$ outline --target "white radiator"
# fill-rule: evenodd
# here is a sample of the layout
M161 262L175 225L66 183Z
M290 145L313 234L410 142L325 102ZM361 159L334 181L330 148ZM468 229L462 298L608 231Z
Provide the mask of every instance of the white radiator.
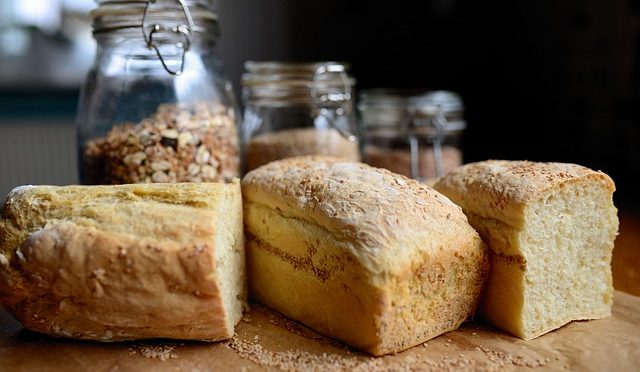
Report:
M13 187L26 184L43 185L65 185L78 183L77 157L75 128L72 120L42 121L36 121L8 120L0 118L0 203L3 203L7 194Z

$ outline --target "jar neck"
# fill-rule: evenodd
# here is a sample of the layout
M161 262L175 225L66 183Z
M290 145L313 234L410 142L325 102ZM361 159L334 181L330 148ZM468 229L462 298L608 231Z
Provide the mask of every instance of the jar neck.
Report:
M352 92L355 80L347 74L348 65L334 62L304 63L260 62L249 61L244 65L248 72L243 75L243 97L247 106L262 107L299 107L322 108L333 108L351 111L352 99Z
M104 51L109 49L114 50L119 48L126 49L135 54L139 52L144 55L148 52L153 52L153 48L149 47L149 42L142 34L139 29L123 29L121 30L113 31L106 33L100 33L94 35L98 48ZM211 34L196 33L190 41L189 49L201 54L207 54L211 52L216 45L218 39L215 35ZM174 34L165 33L154 37L153 42L160 47L174 45L185 42L184 38Z

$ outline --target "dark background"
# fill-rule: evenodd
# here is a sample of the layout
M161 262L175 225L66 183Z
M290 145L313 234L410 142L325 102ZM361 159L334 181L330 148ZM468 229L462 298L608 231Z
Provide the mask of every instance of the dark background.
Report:
M379 87L442 89L460 92L466 104L466 115L469 125L464 138L465 162L491 158L573 162L608 172L616 182L618 205L639 207L640 139L640 94L638 20L639 2L619 0L551 1L499 1L485 2L466 0L398 1L262 1L259 14L255 14L243 24L240 20L259 1L246 1L244 6L222 2L222 33L221 49L228 57L227 64L236 57L229 49L245 44L234 51L247 59L280 59L300 61L333 60L350 62L360 89ZM235 60L230 74L235 78L240 74ZM250 42L256 36L258 44Z
M465 101L468 126L464 138L465 160L504 159L574 162L607 172L617 183L616 204L625 209L640 209L640 63L637 58L640 47L638 36L640 3L630 0L538 1L499 1L485 2L465 0L390 1L370 0L221 0L218 5L222 34L218 50L238 93L242 63L247 60L325 61L332 60L349 62L360 89L379 87L441 89L458 91ZM0 84L0 136L35 116L46 122L51 116L72 126L78 87L57 87L48 85L8 86ZM20 183L35 182L21 179Z

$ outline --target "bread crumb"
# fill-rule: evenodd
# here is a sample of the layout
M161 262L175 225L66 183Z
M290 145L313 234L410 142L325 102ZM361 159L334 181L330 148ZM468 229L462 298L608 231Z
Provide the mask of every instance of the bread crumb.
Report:
M264 349L261 344L234 338L225 345L237 353L241 358L249 360L263 367L269 367L278 369L284 371L298 371L302 370L309 371L343 370L363 371L380 370L383 368L382 358L378 358L366 357L362 355L354 356L344 356L329 353L315 354L299 350L289 350L281 352L275 352Z
M128 350L130 355L136 354L139 352L141 356L150 359L157 359L164 362L170 359L177 359L178 355L174 351L176 347L175 345L145 345L140 344L131 346Z
M481 351L488 356L490 361L496 364L501 367L503 367L510 364L514 366L523 367L537 368L546 366L550 362L550 358L537 358L532 360L524 357L521 355L514 355L494 350L482 346L480 347L476 347L476 349Z
M512 355L508 353L487 348L483 346L474 349L483 353L488 359L469 356L461 353L452 356L446 355L436 358L415 353L410 350L398 354L379 357L373 357L367 354L347 348L334 352L324 352L316 354L311 352L295 349L283 351L272 351L267 349L257 341L256 336L243 339L235 336L224 345L235 352L240 357L255 363L264 368L271 368L283 371L347 371L351 372L368 371L458 371L462 370L485 371L499 371L522 367L536 368L543 367L549 362L549 358L542 358L530 359L520 355ZM445 342L445 347L451 343ZM423 346L428 346L426 341Z

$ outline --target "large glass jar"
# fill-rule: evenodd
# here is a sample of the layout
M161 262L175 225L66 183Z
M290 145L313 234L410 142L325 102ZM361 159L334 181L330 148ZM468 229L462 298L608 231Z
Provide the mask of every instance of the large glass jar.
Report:
M243 75L243 93L245 108L243 131L243 142L246 147L246 169L250 170L272 161L288 157L307 155L327 155L355 161L360 161L359 147L356 135L356 122L353 110L352 92L355 81L347 73L347 68L345 64L331 62L314 63L248 62L244 65L248 73Z
M447 91L437 91L425 93L380 89L362 92L358 108L361 115L363 147L363 160L370 165L388 169L394 172L429 183L462 164L463 158L461 143L461 135L466 126L463 102L457 94Z
M217 15L211 11L211 2L190 0L113 1L101 0L92 14L94 35L98 45L96 60L82 90L77 120L81 182L87 184L105 184L167 182L197 182L225 180L240 176L239 136L236 109L231 86L221 73L221 64L212 51L219 35Z

